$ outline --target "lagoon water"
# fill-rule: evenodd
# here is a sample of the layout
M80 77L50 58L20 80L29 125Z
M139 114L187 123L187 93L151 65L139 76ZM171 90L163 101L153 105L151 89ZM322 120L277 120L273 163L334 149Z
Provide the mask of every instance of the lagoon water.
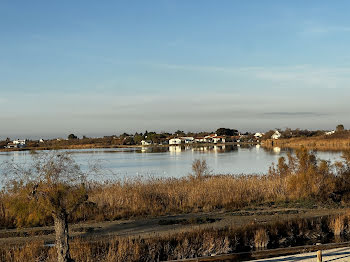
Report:
M101 175L91 179L104 180L110 180L140 176L145 177L180 177L188 175L191 171L191 165L194 159L205 159L213 174L263 174L267 172L272 163L277 163L279 157L287 155L288 150L279 148L269 149L254 145L249 147L229 146L189 147L180 147L180 146L156 148L127 148L97 149L63 150L71 153L74 159L81 165L82 169L86 169L89 163L97 163L101 168ZM28 151L17 151L12 152L0 152L0 164L5 161L10 160L20 163L27 164L31 162L32 154ZM317 152L317 156L321 159L333 161L340 160L341 152ZM45 151L38 151L39 154L46 153Z

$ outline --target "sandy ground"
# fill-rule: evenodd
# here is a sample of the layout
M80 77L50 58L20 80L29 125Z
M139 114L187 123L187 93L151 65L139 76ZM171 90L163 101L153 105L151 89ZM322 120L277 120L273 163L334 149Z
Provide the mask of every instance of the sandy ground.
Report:
M339 262L350 262L350 247L344 247L346 248L341 248L326 250L322 251L322 262L330 261ZM310 253L305 253L301 254L285 256L273 258L254 260L252 261L278 262L286 261L290 262L294 261L309 262L317 262L317 257L316 252L308 252Z

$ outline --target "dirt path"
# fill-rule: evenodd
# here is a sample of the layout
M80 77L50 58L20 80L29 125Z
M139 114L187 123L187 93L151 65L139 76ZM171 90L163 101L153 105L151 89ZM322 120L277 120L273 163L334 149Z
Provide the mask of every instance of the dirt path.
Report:
M337 209L306 209L284 208L258 208L256 209L250 209L233 212L217 212L173 215L154 218L148 218L129 220L121 220L109 222L97 222L76 224L70 225L70 235L73 237L80 237L97 240L118 236L135 236L148 237L156 235L166 235L171 233L189 230L200 227L201 228L209 227L220 228L227 226L241 226L252 223L264 223L300 217L300 218L321 216L333 214L338 214L345 211ZM38 228L31 228L4 230L0 230L0 244L19 244L35 240L42 240L46 243L53 243L54 239L54 232L53 227L40 227Z

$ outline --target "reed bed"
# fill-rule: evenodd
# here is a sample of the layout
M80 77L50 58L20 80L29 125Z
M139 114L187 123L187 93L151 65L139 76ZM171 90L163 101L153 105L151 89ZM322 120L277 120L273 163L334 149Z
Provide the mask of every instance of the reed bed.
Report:
M290 138L274 140L269 139L264 142L267 147L276 146L280 147L299 148L302 146L309 149L326 150L333 150L337 151L344 150L350 150L350 132L347 131L345 132L336 133L332 135L325 135L314 137L302 137Z
M136 180L125 183L120 183L108 185L94 185L91 191L90 200L98 206L103 208L103 212L110 217L137 215L160 215L170 213L197 212L198 211L210 211L223 208L230 209L240 208L255 203L260 203L266 201L274 200L279 197L277 192L274 189L274 184L280 181L272 179L268 179L264 176L211 176L200 180L188 178L178 179L153 179L145 182Z

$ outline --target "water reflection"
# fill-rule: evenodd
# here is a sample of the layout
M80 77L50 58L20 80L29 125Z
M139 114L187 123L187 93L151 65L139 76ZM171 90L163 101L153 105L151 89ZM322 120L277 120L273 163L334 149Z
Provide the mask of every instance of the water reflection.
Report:
M238 150L238 147L234 145L223 145L217 146L219 145L207 146L197 146L193 147L189 146L182 146L176 145L178 146L162 147L142 147L140 151L141 152L146 153L144 152L151 153L167 152L174 153L179 153L187 151L197 152L212 153L219 153L217 152L223 153L227 152L236 151Z
M277 154L279 154L281 152L281 148L279 147L273 147L273 152Z
M268 169L273 163L277 163L280 156L287 156L287 152L294 152L290 149L278 148L265 148L258 145L239 145L185 146L179 146L121 148L99 149L63 150L71 153L74 158L84 169L92 160L99 161L104 169L109 171L104 173L112 174L107 179L135 176L176 177L186 176L191 170L192 161L196 159L206 160L208 165L214 174L262 174L267 173ZM20 151L18 152L0 152L0 175L1 173L1 162L8 160L12 160L19 163L31 161L31 153L28 151ZM317 156L322 159L334 161L340 159L340 152L318 152Z
M182 149L182 147L180 146L170 146L169 148L169 152L172 154L177 154L181 153ZM183 150L187 150L186 149L184 146Z

